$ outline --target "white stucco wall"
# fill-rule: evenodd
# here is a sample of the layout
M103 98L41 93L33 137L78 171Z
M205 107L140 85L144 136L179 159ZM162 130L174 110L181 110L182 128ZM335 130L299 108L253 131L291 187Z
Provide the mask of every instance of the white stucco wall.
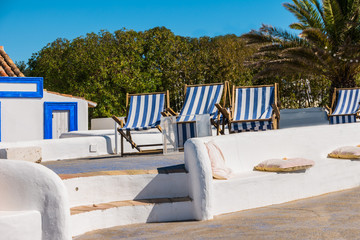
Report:
M33 210L27 211L0 211L0 239L3 240L42 240L42 232L41 215L39 211Z
M8 142L20 141L39 140L44 138L44 102L78 102L78 130L88 130L88 102L84 100L52 94L45 91L42 99L38 98L0 98L1 106L1 142Z
M71 240L70 225L70 211L67 190L62 180L51 170L41 165L22 161L0 160L0 191L1 195L0 202L0 220L5 220L4 217L11 218L13 222L18 218L28 218L28 220L24 219L16 221L18 225L16 228L26 230L30 221L35 229L32 230L37 233L40 229L43 240ZM10 239L8 238L3 238L11 228L5 229L0 227L0 239ZM40 239L34 237L33 232L29 237L21 238L12 238L15 239ZM11 234L21 237L23 233L19 233L20 235L16 231ZM40 219L41 223L37 223ZM38 215L40 212L41 218Z
M91 119L91 130L103 130L114 129L114 127L115 121L111 118L94 118L96 119ZM119 119L123 119L125 123L125 117L118 117Z
M194 218L198 220L211 219L215 215L287 202L359 186L360 182L360 165L359 161L327 158L327 154L340 146L354 146L359 145L360 123L350 123L352 124L324 125L284 129L261 132L248 132L223 136L203 138L194 138L187 141L185 145L185 166L189 173L189 195L193 200L193 208ZM305 172L280 174L269 172L263 172L253 171L253 167L265 159L301 157L311 159L316 165ZM233 170L234 174L229 180L213 180L212 176L210 160L204 143L213 140L222 149L227 166Z

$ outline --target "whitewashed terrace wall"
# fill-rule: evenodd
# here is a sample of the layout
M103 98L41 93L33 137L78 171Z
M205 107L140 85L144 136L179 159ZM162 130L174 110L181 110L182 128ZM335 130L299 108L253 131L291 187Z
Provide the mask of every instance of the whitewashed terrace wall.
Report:
M34 217L33 212L37 212L41 214L41 230L43 240L71 240L70 225L70 211L67 190L63 182L54 172L43 166L38 164L21 161L4 160L0 160L0 191L1 195L0 202L0 211L9 213L7 217L18 217L17 212L22 213L27 212ZM22 232L12 232L12 239L20 239ZM9 234L0 232L0 239ZM28 226L16 226L19 228L27 229ZM24 221L18 221L17 224L27 223ZM25 237L22 239L33 239ZM39 231L39 229L34 229L34 231Z

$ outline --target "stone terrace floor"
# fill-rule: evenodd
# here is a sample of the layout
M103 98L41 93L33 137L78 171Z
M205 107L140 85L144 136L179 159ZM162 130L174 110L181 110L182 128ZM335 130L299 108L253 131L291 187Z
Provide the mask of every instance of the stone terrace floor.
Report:
M323 195L293 202L217 216L212 220L199 222L195 221L138 224L122 226L94 231L74 238L74 240L102 240L125 239L230 239L360 239L360 187L352 189ZM42 163L58 174L80 174L103 171L114 171L167 169L178 170L184 169L184 162L183 153L167 155L152 155L120 157L116 156L48 162Z
M193 221L181 222L137 224L104 229L91 232L74 238L74 240L102 240L125 239L226 239L339 239L360 239L360 188L354 188L354 189L342 191L288 203L217 216L214 220L198 222Z
M107 171L115 171L138 170L151 170L174 169L184 169L184 154L181 152L167 155L160 154L146 155L131 155L123 157L117 156L111 156L81 159L67 160L44 162L41 164L49 168L58 174L70 174Z

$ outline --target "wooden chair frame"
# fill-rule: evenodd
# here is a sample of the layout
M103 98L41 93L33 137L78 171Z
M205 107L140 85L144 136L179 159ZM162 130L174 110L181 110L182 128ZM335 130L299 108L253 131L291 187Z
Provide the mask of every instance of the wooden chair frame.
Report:
M149 144L137 145L132 139L131 135L131 131L129 130L124 131L122 128L125 126L124 121L115 116L112 116L113 119L120 127L116 130L120 133L121 137L121 156L125 155L136 154L157 153L162 153L164 149L156 149L144 150L140 148L146 147L161 146L164 144ZM170 107L169 95L169 91L164 92L145 93L133 94L126 94L126 119L128 115L130 107L129 105L129 101L132 95L133 96L149 95L160 94L165 94L166 103L165 108L166 109ZM124 153L124 139L128 142L129 142L133 150L134 148L139 151L135 153ZM159 124L155 127L161 132L163 132Z
M245 86L237 86L233 85L232 92L232 98L230 108L230 113L224 106L223 108L220 104L216 104L216 106L223 116L227 119L228 123L229 133L234 133L234 131L231 131L231 124L233 123L252 122L256 122L267 121L272 120L273 129L278 129L279 127L280 115L280 105L279 98L278 83L276 83L272 85L267 85ZM272 105L273 110L272 117L268 119L258 119L244 120L240 120L234 121L233 118L235 102L235 90L241 88L259 88L261 87L274 87L274 102ZM224 132L224 124L223 127L222 131Z

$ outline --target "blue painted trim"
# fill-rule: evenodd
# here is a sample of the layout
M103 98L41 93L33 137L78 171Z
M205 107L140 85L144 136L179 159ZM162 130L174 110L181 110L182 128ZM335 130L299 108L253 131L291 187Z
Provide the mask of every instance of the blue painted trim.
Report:
M0 91L0 98L42 98L43 96L43 78L41 77L0 77L0 83L10 83L31 84L36 84L36 92L24 91L17 91L19 92L13 91Z
M74 131L78 130L78 106L77 102L44 102L44 139L52 139L52 115L54 110L65 110L69 111L69 131Z

